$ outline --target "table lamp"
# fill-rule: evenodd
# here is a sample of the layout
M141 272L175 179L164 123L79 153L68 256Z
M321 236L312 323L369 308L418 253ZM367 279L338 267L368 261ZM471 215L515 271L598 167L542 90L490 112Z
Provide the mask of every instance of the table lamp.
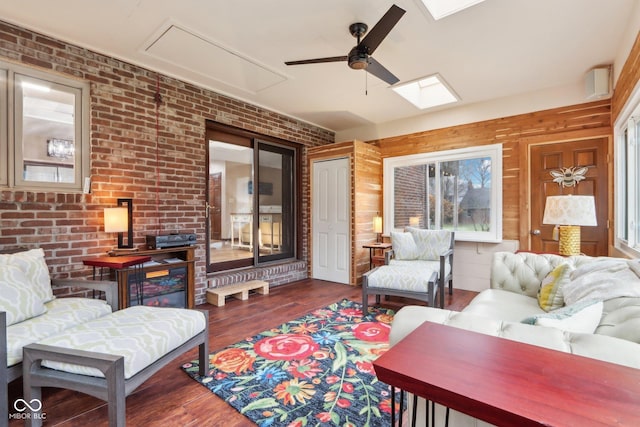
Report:
M566 195L561 195L557 196L547 196L543 219L543 224L551 224L559 226L559 254L567 256L580 254L580 226L597 226L595 206L595 200L593 196Z
M132 199L118 199L118 207L104 209L104 222L105 232L113 232L118 233L118 249L129 248L133 248L133 235L132 212ZM127 245L124 244L123 233L127 231Z
M382 217L377 215L373 219L373 230L377 235L377 242L381 242L381 234L383 230L382 223Z

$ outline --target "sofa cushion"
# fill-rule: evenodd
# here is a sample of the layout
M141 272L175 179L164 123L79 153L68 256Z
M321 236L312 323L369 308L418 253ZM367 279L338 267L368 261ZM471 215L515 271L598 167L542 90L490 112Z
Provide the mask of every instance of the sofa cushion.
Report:
M390 235L394 257L395 259L402 260L413 260L417 259L417 246L415 241L411 233L405 232L395 232L391 231Z
M28 280L34 287L34 291L40 298L43 304L54 299L54 297L51 286L49 271L44 258L44 252L41 248L10 254L0 254L0 266L5 265L12 265L17 266L23 270Z
M12 366L22 361L22 347L63 331L73 326L111 313L111 308L104 300L94 299L69 297L71 298L58 298L45 304L46 312L41 315L7 327L7 367Z
M546 313L540 307L536 299L528 296L500 289L488 289L481 292L464 308L463 312L473 314L487 318L516 322L520 322L525 317Z
M440 268L440 261L409 260L403 260L391 259L388 265L397 266L402 266L427 269L433 271L439 272ZM448 276L451 272L451 266L447 257L445 261L445 268L444 277Z
M640 344L640 298L626 297L621 297L604 301L603 306L603 314L598 327L595 332L597 334L607 335L623 339Z
M562 286L570 280L571 274L574 269L571 265L564 263L554 268L543 280L537 295L538 302L541 308L547 312L561 308L564 304L564 300L562 290Z
M385 265L377 268L368 275L368 287L372 288L391 289L424 293L428 293L428 281L434 271L439 271L427 267L399 265ZM418 263L420 261L412 261L412 264Z
M124 356L124 378L128 379L168 353L186 342L205 329L205 318L200 311L176 308L135 306L114 313L79 325L64 332L40 341L41 344L121 356ZM42 365L50 368L78 374L99 377L105 377L97 368L44 360Z
M45 307L40 298L34 290L34 286L27 277L23 270L17 266L11 265L0 266L0 311L6 312L6 321L8 326L18 323L30 318L40 315L46 311Z
M416 245L416 258L421 260L430 261L435 261L439 260L440 255L445 253L449 250L451 243L451 232L446 230L440 230L422 229L411 227L407 227L406 230L411 234Z
M602 301L591 300L578 303L547 313L526 318L521 322L527 324L552 327L568 332L583 333L592 334L596 329L602 316L603 306Z

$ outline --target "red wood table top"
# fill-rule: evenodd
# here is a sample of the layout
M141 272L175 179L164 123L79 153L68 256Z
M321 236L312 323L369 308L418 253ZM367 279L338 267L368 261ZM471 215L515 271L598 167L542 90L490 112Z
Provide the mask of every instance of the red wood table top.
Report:
M640 370L452 327L426 321L373 363L377 376L381 381L491 423L503 426L640 426Z
M83 259L83 264L86 265L96 267L106 267L118 270L126 268L146 262L151 260L151 256L145 255L140 255L138 256L108 256Z

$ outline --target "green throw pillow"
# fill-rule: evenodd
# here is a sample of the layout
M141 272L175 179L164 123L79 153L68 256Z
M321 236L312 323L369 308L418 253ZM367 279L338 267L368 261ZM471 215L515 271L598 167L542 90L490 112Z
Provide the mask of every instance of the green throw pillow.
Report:
M543 280L539 289L537 297L539 305L543 310L548 312L560 308L564 306L564 300L562 290L562 286L570 280L570 276L574 269L571 265L564 263L554 268Z

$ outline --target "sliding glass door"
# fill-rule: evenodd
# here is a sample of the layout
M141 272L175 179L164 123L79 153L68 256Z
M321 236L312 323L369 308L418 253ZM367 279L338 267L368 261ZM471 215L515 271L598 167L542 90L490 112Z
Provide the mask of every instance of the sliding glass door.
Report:
M259 140L252 137L217 131L209 131L207 140L209 153L207 215L209 271L219 271L256 265L265 262L295 257L295 149L272 142Z
M293 151L289 149L275 146L260 142L258 153L258 195L257 199L258 207L258 230L257 234L260 262L284 258L293 256L294 251L293 242L295 216L294 201L293 159Z

